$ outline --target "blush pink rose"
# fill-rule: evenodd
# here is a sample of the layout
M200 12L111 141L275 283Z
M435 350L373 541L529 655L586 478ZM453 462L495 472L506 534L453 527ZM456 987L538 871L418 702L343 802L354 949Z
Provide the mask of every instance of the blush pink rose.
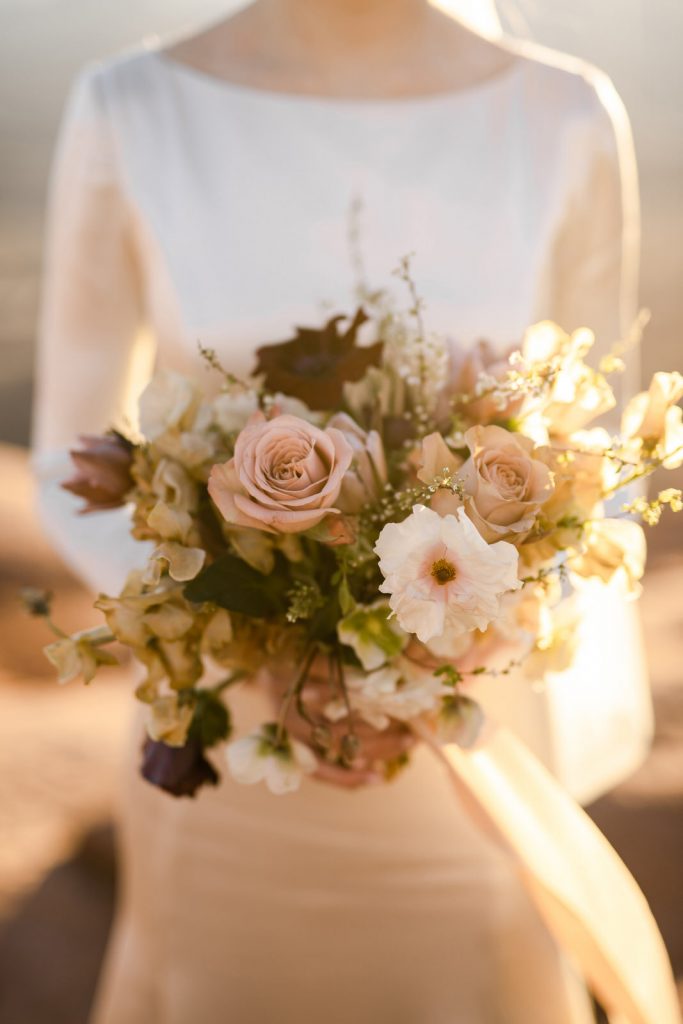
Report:
M341 431L331 427L323 430L296 416L280 415L269 420L257 412L238 436L233 457L229 462L212 467L208 485L209 494L227 522L273 533L301 532L319 524L327 514L338 514L340 510L334 507L344 478L353 458L353 450Z
M537 457L540 453L529 438L494 425L474 427L465 432L464 438L471 455L460 471L466 493L465 506L469 518L474 522L483 538L490 543L501 540L522 540L532 528L541 505L549 499L554 489L553 475L546 464Z

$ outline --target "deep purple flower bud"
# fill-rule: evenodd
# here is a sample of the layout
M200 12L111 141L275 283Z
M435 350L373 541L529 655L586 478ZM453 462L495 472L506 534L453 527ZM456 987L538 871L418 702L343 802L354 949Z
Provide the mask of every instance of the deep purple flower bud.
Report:
M204 785L217 785L220 776L204 755L204 748L198 740L190 738L183 747L173 747L147 738L143 746L143 755L141 774L150 783L177 797L194 797L197 791Z

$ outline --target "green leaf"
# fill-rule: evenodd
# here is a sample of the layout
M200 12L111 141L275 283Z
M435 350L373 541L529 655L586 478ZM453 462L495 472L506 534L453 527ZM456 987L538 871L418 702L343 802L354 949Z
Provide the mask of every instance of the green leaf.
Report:
M281 556L276 556L274 571L268 575L264 575L237 557L229 553L222 556L200 572L184 589L185 598L195 603L210 602L231 611L258 618L267 618L285 611L287 603L286 594L290 586L285 559Z
M344 575L339 585L338 596L340 608L343 615L349 615L354 609L356 605L350 590L346 576Z
M329 599L314 615L310 621L308 633L310 639L325 642L336 642L336 629L340 614L339 604L337 594L333 592Z
M232 729L230 713L220 697L210 690L198 690L197 695L197 701L189 732L190 737L199 741L203 748L208 748L228 738Z

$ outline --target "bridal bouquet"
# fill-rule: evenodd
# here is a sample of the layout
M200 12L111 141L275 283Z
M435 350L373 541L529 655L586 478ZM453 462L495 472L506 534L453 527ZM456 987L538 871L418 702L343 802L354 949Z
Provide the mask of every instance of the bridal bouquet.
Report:
M616 405L608 377L624 367L618 350L592 368L587 361L595 338L586 328L569 335L549 321L530 327L515 351L503 356L483 341L467 353L426 329L406 262L400 270L411 291L411 309L402 312L378 297L350 318L336 316L319 329L298 328L293 339L259 348L252 377L238 380L204 349L216 386L211 390L169 370L156 375L140 398L139 437L86 437L72 455L77 475L63 486L86 500L86 513L130 503L133 536L154 545L145 567L131 573L121 594L98 597L107 625L68 636L52 623L47 594L28 594L32 611L45 616L58 638L45 649L63 683L81 674L88 683L99 667L117 661L108 647L114 640L130 649L147 672L135 695L146 706L147 731L142 770L146 779L179 796L219 780L206 749L226 742L227 769L238 782L264 781L273 793L295 790L304 775L370 771L389 778L408 760L415 733L425 729L444 742L473 743L483 717L467 686L478 674L504 675L519 666L532 680L569 665L575 630L568 593L593 578L635 592L644 567L645 537L637 519L654 525L665 507L683 508L680 490L615 503L609 499L658 468L683 464L682 375L662 372L625 407L618 436L592 423ZM251 735L233 735L229 688L248 678L267 693L273 713Z

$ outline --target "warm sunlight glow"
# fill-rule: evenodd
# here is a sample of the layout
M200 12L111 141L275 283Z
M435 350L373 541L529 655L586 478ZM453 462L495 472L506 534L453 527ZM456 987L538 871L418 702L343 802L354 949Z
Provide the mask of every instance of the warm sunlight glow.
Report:
M494 0L431 0L434 6L451 15L482 34L491 37L499 36L502 30L495 5Z

